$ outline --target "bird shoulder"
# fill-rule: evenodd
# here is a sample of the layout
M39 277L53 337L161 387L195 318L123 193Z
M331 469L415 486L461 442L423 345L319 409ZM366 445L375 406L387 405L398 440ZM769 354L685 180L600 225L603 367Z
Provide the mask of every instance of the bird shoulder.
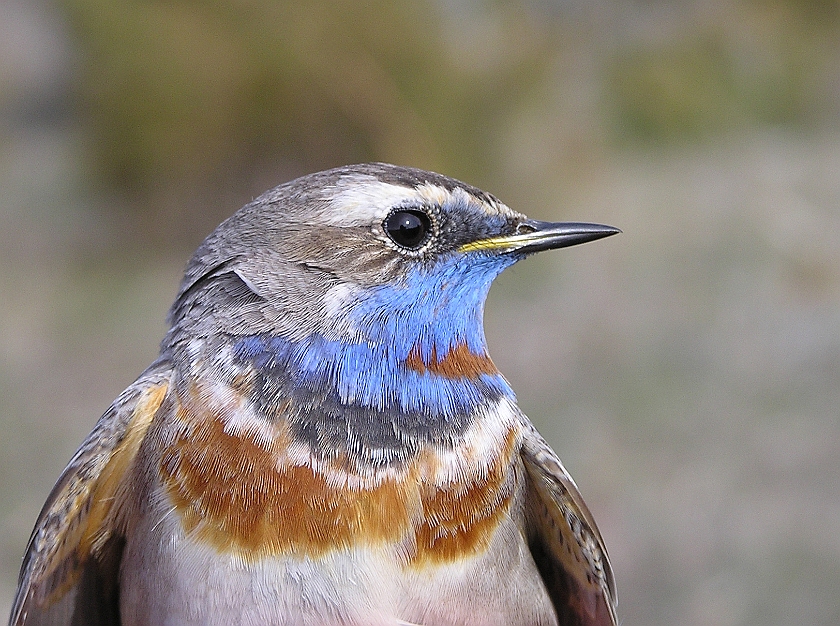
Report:
M29 541L19 577L19 585L10 620L10 626L37 624L67 624L83 615L85 624L107 624L116 611L116 579L122 542L116 522L121 490L148 428L166 396L169 385L169 368L160 362L151 367L120 395L105 413L64 470L43 507Z
M527 511L530 549L538 569L545 583L561 624L579 624L587 626L615 626L617 598L613 575L604 543L596 524L577 487L557 456L532 425L527 423L521 451L528 479Z

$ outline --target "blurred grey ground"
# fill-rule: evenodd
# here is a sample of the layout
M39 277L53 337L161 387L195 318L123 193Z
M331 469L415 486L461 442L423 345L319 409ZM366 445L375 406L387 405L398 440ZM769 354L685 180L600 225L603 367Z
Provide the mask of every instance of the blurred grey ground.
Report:
M517 392L520 401L574 474L603 531L616 571L623 625L770 625L840 623L840 222L840 79L836 42L820 52L801 48L822 41L799 29L773 31L774 13L796 3L719 3L529 3L535 32L506 33L504 41L540 39L540 51L562 50L508 112L475 126L493 134L474 150L492 149L484 167L463 164L464 155L436 150L434 133L425 134L420 104L415 132L429 141L422 152L373 145L371 155L465 177L535 218L601 221L624 229L617 238L531 259L502 275L491 294L485 319L492 355ZM91 180L87 123L66 101L83 59L63 11L85 3L1 0L0 16L0 613L10 605L22 552L39 508L66 461L113 398L153 359L182 268L192 249L215 224L253 195L320 161L257 158L256 175L203 211L178 214L178 193L119 194ZM750 36L771 38L746 50L767 52L772 62L745 53L740 73L783 101L771 113L738 114L738 102L764 102L770 96L721 96L697 59L713 58L690 47L698 23L721 24L718 32L731 33L739 19ZM462 65L493 65L487 41L499 29L528 27L489 6L473 14L460 2L447 2L448 50ZM689 112L676 117L678 141L654 127L647 140L625 140L610 115L607 85ZM661 77L660 58L602 65L603 51L626 39L637 43L690 41L664 56L689 60L665 69L680 75L677 81L633 81L630 68L654 68L644 76ZM670 118L645 109L623 123L668 124ZM790 71L794 84L773 79L774 63L806 63ZM562 23L574 46L545 30L540 18ZM168 220L179 234L174 243L158 233ZM605 69L626 73L609 82ZM821 63L820 81L807 77ZM800 43L779 43L780 32ZM145 231L142 220L158 220Z

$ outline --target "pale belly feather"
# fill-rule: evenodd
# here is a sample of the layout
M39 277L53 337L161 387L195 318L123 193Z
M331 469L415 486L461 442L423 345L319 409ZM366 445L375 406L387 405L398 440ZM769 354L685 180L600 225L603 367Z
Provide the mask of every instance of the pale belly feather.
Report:
M138 523L126 546L122 566L120 600L123 626L324 626L421 624L425 626L452 625L553 625L557 623L551 603L521 534L511 518L500 524L487 551L449 563L419 566L401 564L396 548L381 546L333 551L316 559L274 556L249 561L234 553L222 554L213 547L186 537L175 513L154 524Z

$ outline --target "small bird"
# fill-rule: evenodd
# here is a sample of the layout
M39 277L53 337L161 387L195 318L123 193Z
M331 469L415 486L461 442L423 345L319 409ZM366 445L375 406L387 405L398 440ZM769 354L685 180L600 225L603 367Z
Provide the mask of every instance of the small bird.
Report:
M513 211L490 194L439 174L386 164L362 164L304 176L265 193L223 222L201 245L186 267L157 360L113 402L67 466L43 507L26 550L9 625L159 626L218 625L565 625L616 625L616 589L604 542L576 486L559 459L519 409L512 390L487 353L482 312L491 281L505 268L536 252L580 244L621 232L599 224L539 222Z

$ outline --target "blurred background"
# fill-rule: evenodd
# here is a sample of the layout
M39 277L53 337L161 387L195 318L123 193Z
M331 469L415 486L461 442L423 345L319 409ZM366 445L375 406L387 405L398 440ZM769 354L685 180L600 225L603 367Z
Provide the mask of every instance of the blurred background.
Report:
M574 474L605 535L617 577L624 626L840 624L840 24L840 4L831 0L555 0L398 2L238 0L0 0L0 614L9 608L25 543L50 486L99 415L155 356L166 314L189 254L220 220L266 189L303 173L351 162L382 160L437 170L484 188L533 218L605 222L623 228L624 235L533 259L504 273L491 293L486 315L490 351L532 417Z

